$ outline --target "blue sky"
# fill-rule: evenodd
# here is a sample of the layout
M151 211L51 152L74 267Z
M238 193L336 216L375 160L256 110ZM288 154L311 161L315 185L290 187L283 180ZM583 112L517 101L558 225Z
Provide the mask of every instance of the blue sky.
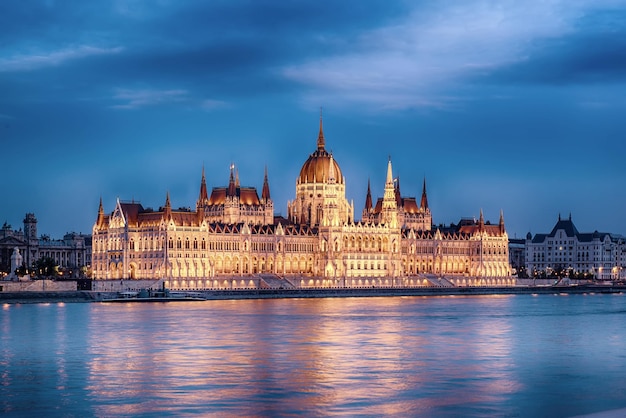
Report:
M597 230L625 234L624 211L626 204L626 1L535 1L243 1L35 1L8 1L0 2L0 149L2 173L0 220L20 228L25 212L34 212L39 220L39 232L60 238L66 231L91 232L101 196L107 213L113 210L116 198L140 201L145 207L160 207L169 191L173 207L195 207L203 165L209 188L227 184L230 163L236 164L242 185L261 188L266 165L276 213L284 216L301 166L316 146L320 106L324 109L324 136L346 178L348 199L354 200L356 218L360 218L369 178L375 196L382 196L388 155L405 196L419 196L425 176L434 223L448 223L484 212L486 219L496 222L502 209L510 237L551 230L559 214L570 215L581 232Z

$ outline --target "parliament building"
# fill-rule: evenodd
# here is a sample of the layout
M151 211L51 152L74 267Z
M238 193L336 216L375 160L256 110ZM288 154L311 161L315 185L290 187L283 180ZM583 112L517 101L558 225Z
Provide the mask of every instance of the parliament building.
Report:
M157 210L143 207L140 203L117 201L112 213L105 213L101 199L96 222L93 227L92 272L94 280L153 280L161 282L170 289L328 288L515 285L509 262L508 239L502 214L497 225L485 221L481 210L479 221L467 219L448 227L433 227L424 180L421 198L401 196L399 182L394 178L391 159L388 161L383 197L373 200L369 183L361 220L355 220L353 204L346 199L346 179L338 163L326 149L321 117L316 148L304 163L296 180L295 198L287 203L287 217L275 216L266 168L260 197L256 188L241 186L237 172L231 164L228 186L214 187L209 195L203 168L195 209L173 209L168 194L162 207Z

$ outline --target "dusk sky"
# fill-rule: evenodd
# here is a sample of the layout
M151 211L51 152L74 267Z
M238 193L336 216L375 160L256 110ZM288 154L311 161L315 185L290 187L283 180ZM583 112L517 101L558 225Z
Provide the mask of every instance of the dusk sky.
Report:
M403 195L420 197L424 177L434 224L457 222L463 217L477 217L482 208L486 219L496 223L502 209L510 238L550 231L559 215L571 217L581 232L599 231L626 234L626 1L585 0L549 1L240 1L6 1L0 2L0 149L2 178L0 220L20 229L26 212L36 213L39 233L61 238L68 231L91 233L101 197L106 212L113 211L116 199L140 201L144 207L162 207L169 192L173 207L195 207L203 166L209 188L227 185L231 162L238 168L241 185L261 188L266 165L276 214L286 215L301 165L315 149L321 108L327 149L332 152L346 178L347 198L354 201L356 218L360 220L369 178L374 197L382 196L389 155Z

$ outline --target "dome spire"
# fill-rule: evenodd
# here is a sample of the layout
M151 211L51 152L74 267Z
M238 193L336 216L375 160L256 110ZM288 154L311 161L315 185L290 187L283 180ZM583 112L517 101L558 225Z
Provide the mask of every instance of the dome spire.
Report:
M325 146L325 140L323 132L323 122L322 113L322 109L320 106L320 121L319 132L317 142L317 146L318 150L324 150Z

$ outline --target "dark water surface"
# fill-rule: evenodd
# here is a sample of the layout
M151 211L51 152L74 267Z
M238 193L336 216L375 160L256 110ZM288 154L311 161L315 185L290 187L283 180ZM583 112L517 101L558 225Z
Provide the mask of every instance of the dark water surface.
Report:
M626 295L537 295L234 300L195 302L108 304L100 303L5 305L0 309L0 416L294 416L463 416L564 417L608 411L626 414Z

